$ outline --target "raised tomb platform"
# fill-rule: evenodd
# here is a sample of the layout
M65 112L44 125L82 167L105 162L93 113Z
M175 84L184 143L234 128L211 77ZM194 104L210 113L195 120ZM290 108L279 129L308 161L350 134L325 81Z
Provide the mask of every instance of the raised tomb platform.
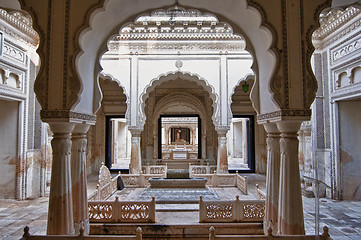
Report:
M186 179L178 179L160 178L156 177L158 178L149 178L150 188L206 188L207 179L203 177L194 177Z
M167 178L161 177L154 177L149 179L150 186L145 189L138 197L139 200L155 197L157 203L170 203L174 202L181 203L197 203L202 195L203 199L215 200L219 199L217 193L213 190L206 186L207 178L203 177L193 177L189 178L189 169L167 169Z

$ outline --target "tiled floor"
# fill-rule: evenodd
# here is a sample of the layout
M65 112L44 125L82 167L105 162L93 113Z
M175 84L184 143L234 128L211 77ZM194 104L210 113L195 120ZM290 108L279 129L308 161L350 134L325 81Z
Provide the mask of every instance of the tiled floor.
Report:
M46 232L48 197L43 197L38 199L22 201L8 200L4 200L0 201L0 237L7 240L20 239L25 225L29 226L31 234L45 234ZM320 204L320 224L321 232L323 226L327 225L330 230L331 238L338 240L361 240L361 202L344 201L340 202L327 199L321 199ZM196 222L198 218L197 204L180 205L174 204L165 204L157 205L156 222L171 224L172 219L182 220L182 222ZM258 175L248 175L249 183L249 195L243 195L235 188L215 188L221 199L233 199L239 194L241 198L255 198L255 184L258 183L262 189L265 189L265 181L264 176ZM315 199L303 197L306 234L314 234L315 224L315 219L314 215L315 209ZM129 199L133 199L144 189L125 189L117 193L120 200ZM88 187L90 193L96 185L96 178L90 177ZM172 209L170 208L183 209L186 211L176 211L168 212L163 209ZM180 215L175 218L175 213Z

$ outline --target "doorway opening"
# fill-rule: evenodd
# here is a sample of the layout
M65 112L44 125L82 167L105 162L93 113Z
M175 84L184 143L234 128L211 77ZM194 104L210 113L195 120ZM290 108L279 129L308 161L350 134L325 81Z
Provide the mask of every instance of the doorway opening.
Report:
M110 170L129 170L130 159L131 153L131 134L128 129L128 125L126 119L123 115L107 115L106 118L106 132L105 155L106 155L105 164Z
M255 147L254 124L254 115L235 115L232 119L229 132L227 133L228 149L228 167L229 171L250 172L255 172Z
M201 149L201 117L197 114L190 115L161 115L158 120L158 159L171 160L193 160L202 158L201 153L202 153Z

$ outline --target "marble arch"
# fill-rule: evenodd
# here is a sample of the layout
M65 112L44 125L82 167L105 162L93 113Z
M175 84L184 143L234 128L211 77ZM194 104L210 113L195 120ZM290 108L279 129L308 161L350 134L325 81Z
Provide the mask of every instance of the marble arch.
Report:
M174 107L185 106L194 110L198 114L202 121L202 128L201 130L204 137L202 145L204 146L202 150L202 158L206 158L206 147L205 138L206 130L208 126L209 122L207 120L207 113L206 108L200 100L196 97L191 94L182 92L175 92L169 94L165 96L158 102L154 108L154 113L150 122L153 122L153 135L156 136L158 132L158 118L168 109ZM154 150L158 149L157 142L154 142Z
M273 71L276 65L276 56L271 49L272 47L272 32L268 27L264 26L262 16L256 8L249 6L246 0L241 1L229 0L222 4L232 6L238 6L231 9L221 9L215 1L208 4L208 8L205 9L201 2L197 2L184 0L180 3L189 8L201 9L204 12L211 12L221 20L225 22L233 23L232 26L235 32L239 32L246 38L247 42L246 49L251 52L256 62L253 67L260 82L260 94L262 96L260 107L260 112L267 112L276 110L278 107L271 98L271 94L267 88L272 77ZM123 25L140 14L146 12L150 12L155 9L166 8L173 5L174 1L166 0L154 2L145 1L141 1L135 6L131 6L127 5L128 1L118 1L110 0L104 2L101 8L95 9L89 18L90 26L80 34L79 40L82 51L78 55L76 59L76 67L79 75L83 82L82 85L93 85L97 78L94 74L101 69L99 63L99 59L101 55L105 50L106 43L110 36L117 32L114 30L120 28L117 26ZM79 102L73 109L92 114L99 106L100 94L96 87L93 95L93 88L83 88ZM94 102L93 106L88 105L89 102ZM96 71L91 71L90 66ZM107 22L106 26L101 23Z
M152 92L155 88L163 83L167 82L171 80L188 80L194 82L198 85L202 86L204 90L208 93L213 103L213 110L212 119L215 120L215 116L216 114L218 101L217 102L218 97L213 87L207 83L207 81L203 79L199 76L195 74L192 74L184 72L176 71L178 72L174 72L159 76L157 79L153 79L145 90L145 92L141 94L141 108L144 114L145 102L149 96L150 92ZM197 103L195 105L193 101L193 106L197 106L196 109L204 119L206 115L200 106L201 103L196 99L192 99ZM158 118L162 109L158 107L155 116L158 115ZM174 97L172 96L168 96L169 100L173 101ZM163 99L157 106L162 106L159 104L166 104L166 102L162 103ZM185 102L190 103L190 100Z

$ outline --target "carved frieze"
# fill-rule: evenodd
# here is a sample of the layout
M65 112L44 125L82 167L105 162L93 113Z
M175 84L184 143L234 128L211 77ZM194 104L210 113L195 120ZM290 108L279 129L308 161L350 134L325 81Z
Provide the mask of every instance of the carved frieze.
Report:
M12 59L13 60L18 61L24 64L25 64L25 60L26 60L25 56L25 52L24 51L19 49L15 47L10 45L10 44L5 43L3 47L3 55L8 57Z
M68 121L75 122L79 121L81 122L85 121L91 124L94 124L96 120L96 116L94 115L93 115L66 110L41 110L40 114L43 121L47 122L48 121Z
M260 124L264 123L268 121L276 121L288 119L309 119L311 116L311 109L282 109L277 111L264 114L260 114L257 116L257 120Z

